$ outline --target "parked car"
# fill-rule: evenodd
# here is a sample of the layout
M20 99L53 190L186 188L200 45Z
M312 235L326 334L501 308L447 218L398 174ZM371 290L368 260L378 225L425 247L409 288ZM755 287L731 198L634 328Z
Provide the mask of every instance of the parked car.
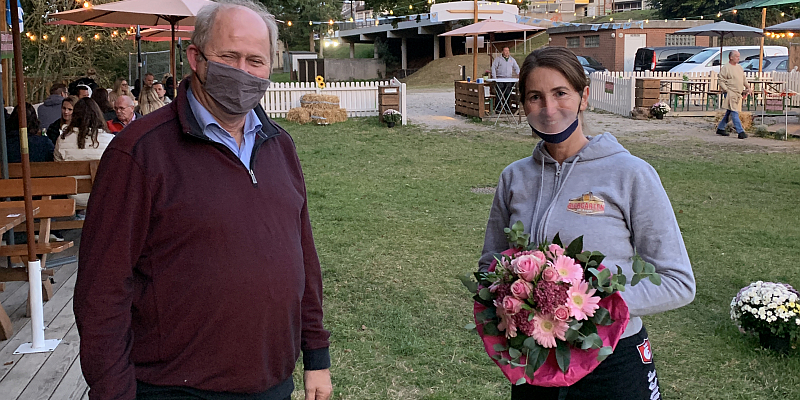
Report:
M764 57L763 61L762 72L788 71L788 56L771 56L769 57ZM758 72L759 62L759 57L754 56L741 64L743 69L747 72Z
M678 72L682 73L691 72L709 72L713 70L718 72L720 68L720 47L710 47L703 50L682 63L672 68L669 72ZM728 64L729 58L729 52L736 50L740 52L740 59L746 59L752 56L758 56L759 52L759 46L724 46L722 53L722 65ZM764 46L764 56L769 56L788 55L788 48L781 46Z
M585 74L588 76L593 72L600 71L605 71L606 69L601 63L594 59L588 56L576 56L584 69Z
M704 49L706 47L698 46L666 46L662 47L649 47L639 48L636 53L634 63L634 71L668 71L675 66L687 60Z

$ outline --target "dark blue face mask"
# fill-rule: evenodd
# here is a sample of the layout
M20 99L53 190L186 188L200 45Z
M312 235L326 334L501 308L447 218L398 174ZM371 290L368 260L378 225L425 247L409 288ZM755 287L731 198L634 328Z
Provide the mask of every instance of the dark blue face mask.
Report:
M565 129L560 132L550 134L542 132L536 129L530 121L529 118L529 124L531 127L533 132L542 139L545 143L555 144L563 142L573 134L577 128L580 122L579 120L580 106L581 100L579 102L579 107L578 112L574 121ZM582 101L582 92L581 94L581 99Z

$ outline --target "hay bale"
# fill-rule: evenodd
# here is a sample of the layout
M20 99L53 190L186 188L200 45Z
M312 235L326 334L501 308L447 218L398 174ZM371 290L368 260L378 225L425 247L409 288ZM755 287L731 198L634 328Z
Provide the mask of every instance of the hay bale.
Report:
M292 108L288 113L286 119L289 121L295 122L301 124L305 124L311 122L311 114L310 110L300 107Z
M334 123L343 122L347 120L347 114L345 109L341 108L335 109L311 109L311 118L318 124L330 124Z
M743 111L739 113L739 117L741 121L743 129L746 131L750 131L753 126L753 117L752 113ZM718 110L715 114L715 125L719 126L718 125L720 121L721 121L725 114L726 110L722 109L723 110ZM728 126L732 126L732 122L729 118Z
M338 109L340 100L339 100L338 96L332 95L307 94L302 96L300 101L303 108L333 109Z

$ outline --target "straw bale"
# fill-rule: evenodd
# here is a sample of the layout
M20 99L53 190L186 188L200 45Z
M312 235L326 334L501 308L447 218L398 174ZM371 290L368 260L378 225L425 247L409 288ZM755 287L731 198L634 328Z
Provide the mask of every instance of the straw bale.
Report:
M347 120L347 114L345 109L341 108L335 109L311 109L311 118L318 124L330 124L334 123L343 122Z
M301 124L305 124L311 122L311 114L310 110L300 107L292 108L288 113L286 119L289 121L295 122Z
M303 108L335 109L338 109L340 101L338 96L333 95L307 94L302 96L300 101Z
M753 124L753 117L752 113L743 111L739 113L739 117L741 121L743 129L746 131L751 131ZM718 110L715 114L715 126L717 126L722 119L725 113L724 109ZM732 122L729 118L728 126L733 126Z

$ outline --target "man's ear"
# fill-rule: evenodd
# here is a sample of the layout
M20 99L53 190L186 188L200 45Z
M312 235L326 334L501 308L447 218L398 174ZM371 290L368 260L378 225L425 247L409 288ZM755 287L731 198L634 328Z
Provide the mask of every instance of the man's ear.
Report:
M192 43L186 48L187 54L187 59L193 72L197 73L197 65L200 57L200 49Z

